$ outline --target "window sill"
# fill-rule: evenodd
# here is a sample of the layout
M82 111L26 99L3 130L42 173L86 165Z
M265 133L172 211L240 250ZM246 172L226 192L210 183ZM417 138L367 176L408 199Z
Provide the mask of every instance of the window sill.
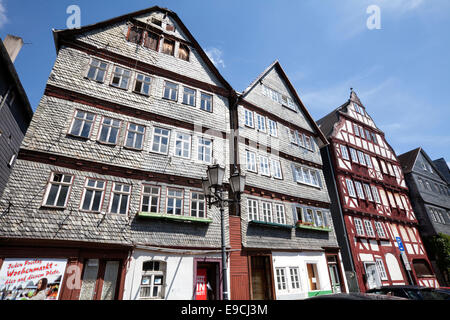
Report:
M147 98L150 97L150 94L147 94L133 90L132 92L136 94L140 95Z
M125 146L123 146L123 150L124 149L137 152L141 152L145 149L141 149Z
M318 231L331 232L331 228L327 227L318 227L313 225L298 223L296 224L296 228L303 229L315 230Z
M142 212L138 212L138 217L142 218L153 219L157 219L173 221L189 223L196 223L209 224L213 222L213 220L212 219L204 218L199 218L186 216L182 216L167 214L156 213Z
M250 222L249 220L249 224L253 224L258 225L270 227L281 228L287 229L291 229L294 227L291 225L281 224L277 223L267 222L255 220L251 220Z
M318 186L311 184L298 181L297 180L297 184L311 187L315 188L319 190L321 190L323 189L319 186Z

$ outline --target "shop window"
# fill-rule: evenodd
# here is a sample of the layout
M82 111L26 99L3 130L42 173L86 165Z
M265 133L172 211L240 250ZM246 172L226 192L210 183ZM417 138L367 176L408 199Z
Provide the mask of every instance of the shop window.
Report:
M307 266L309 283L309 287L310 291L312 291L319 290L320 286L318 277L317 266L316 264L312 264L308 263Z
M166 269L166 263L161 261L147 261L143 263L142 272L142 278L140 288L140 293L139 295L140 299L164 299L164 284Z

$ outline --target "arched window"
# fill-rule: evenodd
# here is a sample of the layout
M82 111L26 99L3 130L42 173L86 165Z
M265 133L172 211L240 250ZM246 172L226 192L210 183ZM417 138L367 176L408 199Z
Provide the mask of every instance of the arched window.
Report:
M166 263L161 261L144 261L142 269L142 279L141 281L139 299L164 299L164 287L166 268Z
M428 263L425 259L417 259L413 260L413 267L417 277L434 277L434 275Z

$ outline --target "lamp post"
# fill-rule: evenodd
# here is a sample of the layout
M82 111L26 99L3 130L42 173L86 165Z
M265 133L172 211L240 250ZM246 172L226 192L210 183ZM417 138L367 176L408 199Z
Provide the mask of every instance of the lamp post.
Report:
M238 196L244 191L245 185L245 176L241 175L237 172L232 175L229 182L234 195L235 195L235 199L223 199L223 179L225 175L225 169L219 165L208 166L207 179L202 179L202 185L204 193L210 208L213 204L220 209L221 221L221 242L222 264L223 300L229 300L228 292L227 269L225 234L225 222L224 209L225 203L232 203L239 202L240 197Z

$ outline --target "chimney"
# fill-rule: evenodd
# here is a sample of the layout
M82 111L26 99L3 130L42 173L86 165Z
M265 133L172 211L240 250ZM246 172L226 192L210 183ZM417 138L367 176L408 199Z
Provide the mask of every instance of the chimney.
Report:
M11 35L7 35L3 42L4 45L9 55L12 62L14 63L14 62L22 47L24 42L22 38L15 36Z

